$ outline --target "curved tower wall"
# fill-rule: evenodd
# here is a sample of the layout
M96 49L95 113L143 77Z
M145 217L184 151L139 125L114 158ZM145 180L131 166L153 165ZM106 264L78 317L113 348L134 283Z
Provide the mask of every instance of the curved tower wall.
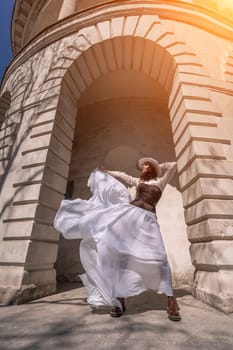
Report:
M31 1L17 0L15 7L12 30L12 42L16 55L4 77L0 96L1 136L1 216L0 271L1 298L4 303L18 303L54 292L56 288L56 272L54 266L55 262L59 271L71 264L63 259L67 248L62 242L58 251L59 234L53 229L53 219L60 202L64 197L68 180L74 180L74 195L87 195L84 185L90 170L95 166L102 163L133 173L136 158L150 152L161 161L177 159L178 168L177 179L168 187L158 210L158 214L172 267L175 282L190 281L193 271L188 252L190 243L191 260L195 270L193 285L193 294L202 300L226 312L232 312L232 248L233 244L232 211L233 188L232 183L232 87L232 29L228 22L210 15L200 8L180 1L116 1L95 3L70 1L49 1ZM73 264L78 268L70 271L70 275L76 275L80 265L76 258ZM51 23L41 14L51 12ZM143 136L141 140L135 125L140 127ZM100 144L101 136L107 136L106 143ZM171 204L168 214L167 202Z

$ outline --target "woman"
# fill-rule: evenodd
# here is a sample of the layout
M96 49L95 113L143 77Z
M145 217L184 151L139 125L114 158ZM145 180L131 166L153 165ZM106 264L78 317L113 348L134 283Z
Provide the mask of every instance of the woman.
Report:
M166 185L172 178L176 170L176 163L170 162L159 164L154 158L141 158L137 163L137 167L141 172L140 177L136 178L117 171L108 171L100 168L93 171L88 181L88 185L93 193L92 197L87 201L79 199L71 201L63 200L55 219L55 226L67 239L81 238L80 251L80 258L86 273L80 276L88 292L87 301L93 306L106 305L112 305L111 317L120 317L125 309L125 297L139 294L148 289L157 290L168 295L167 311L169 319L176 321L181 321L178 306L174 297L171 282L171 274L155 211L155 207ZM118 179L126 185L130 191L135 190L136 194L133 200L125 186L113 178ZM161 177L161 170L165 170L165 174Z

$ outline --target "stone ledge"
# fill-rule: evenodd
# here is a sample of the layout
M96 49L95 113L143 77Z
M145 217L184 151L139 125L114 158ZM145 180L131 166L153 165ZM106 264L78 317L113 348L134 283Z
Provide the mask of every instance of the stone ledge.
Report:
M0 288L0 304L5 305L13 305L20 304L40 298L45 296L50 295L56 292L56 282L53 283L39 286L37 286L33 284L29 285L24 285L19 289L8 287L4 287Z

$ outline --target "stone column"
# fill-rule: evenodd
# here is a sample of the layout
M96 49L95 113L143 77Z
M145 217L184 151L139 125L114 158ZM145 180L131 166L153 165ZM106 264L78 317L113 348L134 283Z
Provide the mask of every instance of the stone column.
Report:
M0 246L0 300L4 303L19 303L53 293L56 289L56 272L54 267L57 257L59 234L53 227L54 217L65 192L71 155L76 113L76 104L58 97L60 90L58 85L56 95L54 89L47 90L54 96L45 98L43 93L38 96L38 102L33 104L30 109L30 104L24 101L24 107L21 111L20 126L11 159L11 164L4 185L1 199L4 209L1 214L1 230L3 237ZM70 113L63 113L63 111L70 111Z
M76 0L63 0L63 2L59 15L58 20L62 20L61 19L73 14L76 10Z
M175 79L169 103L172 128L174 136L175 149L177 158L180 183L184 203L186 223L188 227L188 237L191 243L191 256L192 262L196 268L193 289L193 295L225 312L233 312L233 283L233 260L232 256L233 244L233 187L232 182L233 162L227 159L225 148L230 146L230 141L225 134L220 122L222 115L214 105L206 88L202 88L200 84L206 85L207 77L177 73Z

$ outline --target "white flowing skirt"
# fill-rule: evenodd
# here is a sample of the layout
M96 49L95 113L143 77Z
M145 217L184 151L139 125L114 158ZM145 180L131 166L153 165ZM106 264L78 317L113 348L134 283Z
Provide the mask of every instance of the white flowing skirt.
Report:
M89 200L63 200L55 218L54 226L66 239L82 239L80 247L80 258L85 271L80 277L87 290L89 303L97 306L102 305L110 305L121 306L117 298L137 295L148 289L156 290L169 296L173 295L171 283L171 274L156 215L151 212L130 204L130 195L125 186L108 174L96 169L89 176L88 184L93 195Z

